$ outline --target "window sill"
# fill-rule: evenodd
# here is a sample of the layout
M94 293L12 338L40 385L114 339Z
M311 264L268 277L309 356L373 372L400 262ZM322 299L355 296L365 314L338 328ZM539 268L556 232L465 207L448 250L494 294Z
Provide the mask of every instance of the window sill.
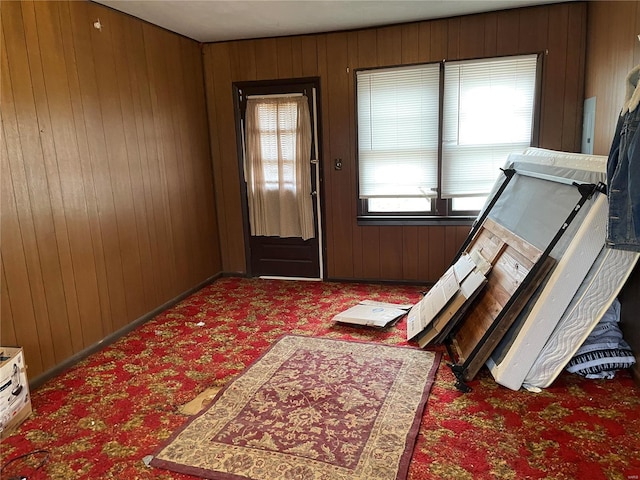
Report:
M455 226L472 226L477 217L475 216L451 216L447 217L427 216L385 216L378 215L374 216L357 216L357 224L360 226L440 226L444 225Z

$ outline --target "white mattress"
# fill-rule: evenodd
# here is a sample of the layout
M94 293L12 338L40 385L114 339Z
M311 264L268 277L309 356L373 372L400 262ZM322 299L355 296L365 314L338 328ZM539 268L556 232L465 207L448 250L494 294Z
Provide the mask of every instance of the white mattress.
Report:
M524 388L545 388L551 384L570 360L613 302L635 265L640 255L634 252L610 249L605 247L601 251L585 279L524 379Z
M549 165L605 173L607 158L606 156L562 152L534 147L529 147L522 153L522 157L535 157L535 162L539 164ZM521 158L524 160L531 161L531 158Z
M589 271L605 242L605 232L608 215L608 206L605 194L597 193L593 204L565 252L560 259L530 311L521 323L521 327L506 352L503 351L498 359L494 354L487 360L487 365L496 381L500 384L514 390L519 390L527 374Z

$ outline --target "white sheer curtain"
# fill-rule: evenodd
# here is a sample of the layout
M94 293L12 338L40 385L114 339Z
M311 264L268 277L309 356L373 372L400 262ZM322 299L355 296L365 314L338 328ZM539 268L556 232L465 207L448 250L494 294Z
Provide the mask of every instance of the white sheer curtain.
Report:
M246 138L245 177L247 184L251 235L260 236L300 237L304 240L314 237L314 221L312 205L310 168L311 152L311 127L307 96L286 97L248 98L246 113Z

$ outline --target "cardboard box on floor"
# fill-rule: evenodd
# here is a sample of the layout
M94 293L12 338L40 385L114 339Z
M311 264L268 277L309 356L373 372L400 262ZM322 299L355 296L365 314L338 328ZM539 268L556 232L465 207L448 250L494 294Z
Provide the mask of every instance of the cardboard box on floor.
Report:
M14 431L32 412L29 390L24 359L23 349L18 347L0 347L0 438L4 438Z
M333 321L341 323L382 328L388 327L405 315L412 306L411 304L393 304L369 300L363 300L356 305L334 316Z
M409 312L407 323L407 340L416 339L421 347L438 340L442 333L450 327L452 323L458 320L473 300L477 294L487 282L486 276L491 265L477 254L472 256L464 253L445 273L439 280Z

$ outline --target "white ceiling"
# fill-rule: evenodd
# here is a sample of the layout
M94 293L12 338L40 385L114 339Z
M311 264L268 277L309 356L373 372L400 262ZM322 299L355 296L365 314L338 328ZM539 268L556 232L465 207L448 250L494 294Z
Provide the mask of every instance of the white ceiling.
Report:
M240 39L283 36L344 30L439 18L556 2L557 0L341 0L93 0L99 3L129 14L201 42L211 42Z

